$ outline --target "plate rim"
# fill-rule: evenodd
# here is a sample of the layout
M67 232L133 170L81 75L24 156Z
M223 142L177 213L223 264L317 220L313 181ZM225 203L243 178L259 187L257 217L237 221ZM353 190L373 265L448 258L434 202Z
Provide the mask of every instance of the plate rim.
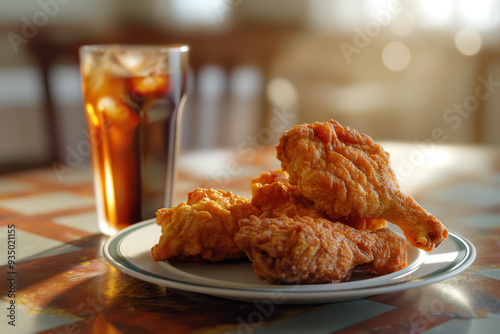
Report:
M232 300L252 302L266 300L279 299L280 303L312 304L357 299L390 292L395 292L420 287L441 281L459 274L471 265L476 257L476 250L473 244L468 239L457 233L450 231L448 237L457 247L458 253L463 252L462 256L458 262L454 263L459 256L445 266L423 276L410 279L406 281L367 287L360 287L342 290L320 290L302 291L288 288L284 289L279 286L271 286L265 289L249 289L209 286L192 282L186 282L152 273L136 266L122 255L119 247L125 238L132 233L155 223L155 217L127 227L108 239L103 246L103 256L108 263L118 270L130 276L147 282L185 291L194 292Z

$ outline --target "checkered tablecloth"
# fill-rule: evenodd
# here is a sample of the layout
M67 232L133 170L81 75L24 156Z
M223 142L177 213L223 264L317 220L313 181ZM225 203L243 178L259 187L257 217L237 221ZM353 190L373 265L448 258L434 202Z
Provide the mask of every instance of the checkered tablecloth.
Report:
M463 273L435 284L400 292L389 293L353 301L316 305L275 305L265 308L260 304L231 301L168 288L144 282L128 276L111 267L102 257L102 245L108 239L99 233L95 211L90 167L84 164L63 170L48 168L0 176L0 263L1 267L0 292L0 333L136 333L140 332L197 333L496 333L500 324L500 150L488 148L441 146L424 147L414 144L385 143L384 147L391 153L393 165L403 190L413 195L422 206L440 218L448 228L465 236L476 245L477 257L473 265ZM273 147L256 147L249 151L228 150L183 153L180 163L176 202L184 201L189 191L201 186L216 186L246 197L250 196L249 180L260 172L279 167ZM10 250L15 250L15 263L9 262ZM15 312L11 312L14 302Z

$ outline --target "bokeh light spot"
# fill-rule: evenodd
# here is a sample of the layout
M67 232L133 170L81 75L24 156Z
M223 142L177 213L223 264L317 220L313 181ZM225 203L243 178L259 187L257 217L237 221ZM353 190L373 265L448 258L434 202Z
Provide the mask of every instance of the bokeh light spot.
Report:
M291 82L284 78L273 78L268 84L266 90L267 95L271 103L276 106L289 107L295 105L297 102L297 92L295 88Z
M399 71L404 69L410 64L411 58L411 52L409 48L404 44L400 42L391 42L385 46L382 52L382 60L385 66L389 69L393 71Z
M480 36L476 30L465 28L459 31L455 36L455 44L458 50L463 54L467 56L472 56L478 53L482 45L482 41Z

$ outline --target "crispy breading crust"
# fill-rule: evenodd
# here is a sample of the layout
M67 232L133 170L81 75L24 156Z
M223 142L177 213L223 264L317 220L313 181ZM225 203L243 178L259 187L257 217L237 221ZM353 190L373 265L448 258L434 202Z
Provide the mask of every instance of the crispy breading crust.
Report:
M258 215L262 212L251 204L250 201L226 191L199 188L189 194L187 203L183 202L171 209L161 209L157 211L156 223L161 226L162 232L159 242L150 250L154 260L170 260L203 262L207 261L211 262L227 260L236 260L246 257L234 241L234 237L239 229L238 221L251 215Z
M314 209L325 213L333 219L344 217L385 219L399 226L408 240L414 246L429 251L440 244L449 235L446 229L437 218L427 212L412 198L403 194L399 188L395 175L389 166L389 155L368 136L348 127L344 127L334 120L327 122L299 125L282 134L277 148L277 157L281 162L282 169L288 173L290 183L297 186L298 191L309 200L315 203Z
M335 220L330 217L324 212L315 209L315 204L300 194L295 185L291 185L288 181L288 174L280 170L273 170L261 174L253 179L251 183L252 197L252 204L259 208L263 212L262 217L277 217L284 215L289 217L300 216L307 216L315 218L323 218L339 222L358 229L371 231L382 228L387 227L387 221L380 219L345 217Z
M388 229L382 229L375 232L360 231L340 223L332 222L321 218L301 217L297 216L293 218L283 216L276 218L261 218L253 216L239 221L240 229L235 237L235 241L252 262L256 275L262 280L266 280L273 284L309 284L336 283L348 280L356 268L362 268L375 274L383 274L401 269L406 266L406 245L404 241Z

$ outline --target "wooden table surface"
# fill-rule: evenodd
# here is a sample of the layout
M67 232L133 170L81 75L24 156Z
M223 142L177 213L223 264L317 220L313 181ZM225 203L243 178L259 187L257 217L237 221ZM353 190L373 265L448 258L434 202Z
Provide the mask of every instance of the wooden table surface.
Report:
M2 276L0 280L0 333L7 333L242 333L495 333L500 325L500 150L495 148L425 144L381 143L391 154L393 166L403 190L416 198L422 206L442 220L448 229L464 236L476 245L477 255L475 262L462 273L442 281L421 287L344 302L306 305L267 304L267 308L257 303L233 301L148 283L128 276L110 266L102 256L102 246L108 238L99 233L96 219L90 166L85 164L33 170L0 176L0 266ZM188 192L200 186L216 186L246 197L250 196L249 179L262 172L279 166L272 147L255 147L245 150L183 153L180 163L177 202L185 200Z

